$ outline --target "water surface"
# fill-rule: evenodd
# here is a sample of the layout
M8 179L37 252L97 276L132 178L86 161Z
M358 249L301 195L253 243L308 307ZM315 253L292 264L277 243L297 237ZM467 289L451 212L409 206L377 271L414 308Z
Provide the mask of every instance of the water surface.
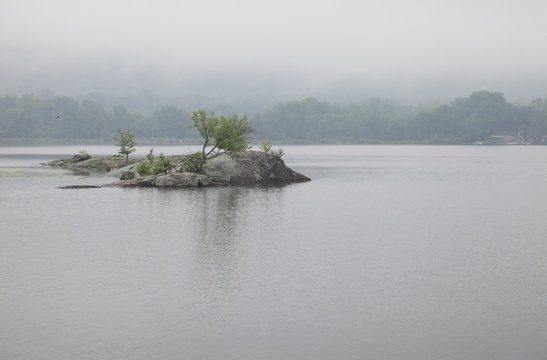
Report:
M40 162L76 153L79 147L0 148L0 359L541 359L547 357L547 221L547 147L356 146L286 147L285 161L295 170L311 177L313 182L279 187L244 187L173 190L104 188L98 189L62 190L56 187L74 184L102 184L113 180L102 176L81 177L68 171L41 166ZM91 154L112 154L114 147L86 147ZM169 154L188 152L188 147L166 147L155 150Z

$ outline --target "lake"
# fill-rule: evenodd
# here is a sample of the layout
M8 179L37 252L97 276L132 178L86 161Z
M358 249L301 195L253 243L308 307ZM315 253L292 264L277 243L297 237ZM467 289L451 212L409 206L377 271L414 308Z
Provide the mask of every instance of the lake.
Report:
M285 162L293 169L311 177L312 182L270 187L263 186L166 190L108 188L68 190L57 187L75 184L104 184L114 180L105 176L78 176L69 171L41 166L41 162L71 155L83 148L93 155L116 153L116 148L106 146L68 147L0 147L0 359L451 359L547 359L547 147L525 146L476 147L467 146L285 146ZM187 153L189 147L157 147L154 152L168 154ZM138 152L142 157L149 149L139 147Z

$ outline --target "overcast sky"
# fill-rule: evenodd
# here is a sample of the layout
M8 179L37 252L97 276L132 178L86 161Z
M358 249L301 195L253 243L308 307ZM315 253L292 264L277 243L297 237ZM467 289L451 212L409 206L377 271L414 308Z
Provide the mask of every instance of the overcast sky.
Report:
M120 91L147 88L162 92L182 91L184 82L193 86L185 92L228 92L232 89L252 89L249 93L277 91L303 96L338 91L343 94L354 91L385 97L411 97L430 96L443 91L449 96L465 96L467 91L484 89L501 91L513 98L547 97L547 1L543 0L312 0L269 1L225 0L174 1L164 0L1 0L0 5L0 92L37 91L48 88L58 92ZM214 89L214 79L220 79L218 89ZM201 81L208 86L196 86Z

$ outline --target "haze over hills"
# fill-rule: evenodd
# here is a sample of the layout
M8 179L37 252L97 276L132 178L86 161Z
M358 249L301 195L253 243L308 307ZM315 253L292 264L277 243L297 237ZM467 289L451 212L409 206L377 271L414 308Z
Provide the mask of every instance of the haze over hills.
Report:
M183 98L210 103L239 105L243 101L272 106L275 102L312 97L338 104L346 104L372 97L386 98L409 104L443 103L481 89L503 92L509 101L524 102L547 95L547 48L543 45L547 39L544 23L547 3L538 0L476 1L389 0L381 2L344 0L256 2L246 0L187 2L165 0L107 1L22 0L1 2L0 7L0 93L19 95L47 90L59 95L82 97L92 93L101 93L113 98L123 98L149 92L161 98Z
M547 81L547 77L538 76L507 78L463 78L451 77L444 79L423 78L419 79L399 79L387 77L380 79L356 75L349 75L328 80L287 72L275 74L251 73L205 73L190 75L181 74L177 75L165 72L148 70L140 72L128 73L114 69L78 69L53 72L34 73L16 77L6 74L1 75L1 93L20 95L26 93L50 92L52 94L80 97L101 94L114 99L146 95L172 99L193 98L198 106L203 102L216 105L226 103L236 105L243 101L273 105L275 102L313 97L339 104L346 104L374 97L386 98L413 105L435 103L445 103L457 97L466 95L476 90L484 89L503 92L511 102L526 103L536 98L547 96L544 85ZM149 111L152 109L141 108L140 111Z

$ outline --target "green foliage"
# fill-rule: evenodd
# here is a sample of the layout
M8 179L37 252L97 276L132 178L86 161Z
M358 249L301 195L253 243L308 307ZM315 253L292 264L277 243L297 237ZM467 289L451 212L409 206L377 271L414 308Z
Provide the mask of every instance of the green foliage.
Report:
M172 172L173 170L173 165L169 158L165 157L163 153L160 153L160 154L157 159L153 164L152 173L155 174L167 174Z
M144 176L153 174L153 170L152 172L153 167L153 163L149 161L145 160L139 163L136 168L137 173L141 176Z
M122 131L123 130L117 129L117 135L113 138L117 143L115 144L121 148L117 151L121 155L125 155L126 159L126 164L128 161L129 154L133 153L137 144L134 140L134 136L130 130L126 130Z
M266 153L270 153L271 149L272 149L272 145L270 143L268 138L266 136L262 141L262 143L260 147L259 147L261 151L265 152Z
M262 142L261 147L260 145L260 150L277 158L277 159L281 159L284 155L284 150L280 148L277 150L273 150L268 138L266 137L265 137Z
M228 118L221 116L220 119L220 125L216 130L214 136L216 142L214 145L219 151L231 152L235 153L245 151L248 147L252 139L249 134L255 130L248 124L247 114L241 118L236 114L234 114Z
M195 172L197 173L201 171L201 167L200 169L202 156L201 152L196 152L194 153L188 154L183 157L183 159L181 167L179 172Z
M281 148L280 148L276 150L272 150L271 149L270 154L278 159L281 159L284 155L285 154L283 149Z
M153 148L150 148L149 152L146 156L147 161L149 161L151 163L155 162L154 161Z
M192 123L189 127L196 130L203 138L201 156L198 167L198 172L203 172L205 162L221 153L234 153L246 150L251 140L250 135L254 130L248 123L247 114L241 118L235 113L227 119L224 115L219 117L211 113L208 117L203 109L194 112L191 118Z
M151 148L149 152L146 156L146 160L141 161L137 166L136 169L139 175L142 176L151 175L166 174L170 173L174 170L174 166L171 160L162 153L156 158L154 157L153 152L153 148Z

